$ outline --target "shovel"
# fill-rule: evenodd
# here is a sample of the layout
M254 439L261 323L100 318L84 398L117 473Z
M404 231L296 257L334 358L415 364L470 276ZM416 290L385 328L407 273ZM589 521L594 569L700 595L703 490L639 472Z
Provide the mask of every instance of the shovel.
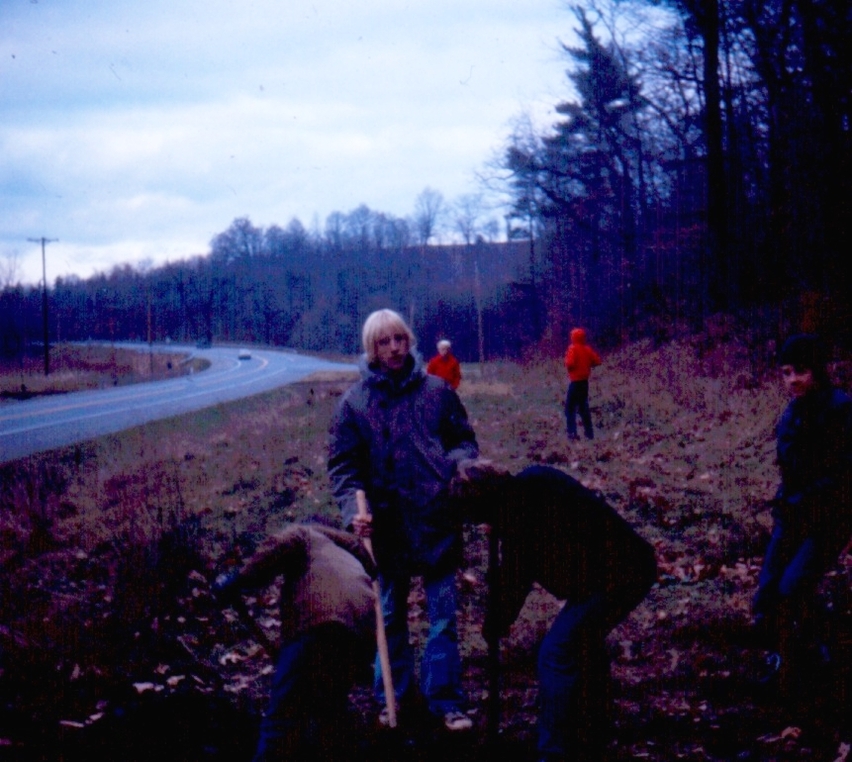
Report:
M377 638L377 644L388 716L388 725L392 728L397 727L396 705L384 619L381 600L381 590L379 581L377 579L372 582L375 595L375 603ZM356 496L358 515L362 518L369 516L369 510L365 492L357 489ZM375 563L371 539L365 536L362 540L367 551Z

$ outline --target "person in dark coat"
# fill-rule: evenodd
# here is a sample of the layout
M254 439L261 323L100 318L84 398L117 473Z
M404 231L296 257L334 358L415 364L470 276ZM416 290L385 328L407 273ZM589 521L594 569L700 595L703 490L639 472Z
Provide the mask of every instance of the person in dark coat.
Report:
M777 425L777 458L781 480L772 505L773 529L765 554L753 603L754 621L776 652L770 655L770 662L777 671L782 695L790 698L796 688L803 657L817 648L813 613L817 585L849 542L852 531L852 398L832 385L829 377L827 348L817 336L802 333L787 340L778 355L782 378L791 398Z
M461 560L461 519L449 498L448 486L466 462L479 456L477 441L464 408L456 393L442 379L426 374L411 331L400 315L390 310L378 310L366 318L362 336L365 353L360 364L362 378L343 395L331 420L328 466L332 489L341 511L344 525L363 535L370 533L378 567L394 691L403 712L414 694L414 656L409 641L407 602L412 575L422 575L430 629L421 663L420 688L429 710L451 731L469 729L473 723L465 712L456 618L457 598L455 574ZM372 514L366 522L357 515L356 490L364 490ZM376 697L385 702L379 662L376 666ZM387 723L386 712L379 719Z
M280 596L281 642L268 705L263 718L254 762L288 759L351 760L352 737L346 720L348 695L357 677L367 671L375 648L375 600L371 580L376 568L360 539L352 534L317 524L293 525L268 539L241 569L219 576L213 586L214 593L222 603L232 602L242 591L266 587L280 575L284 576Z
M453 489L470 522L490 524L500 541L500 564L495 580L499 605L487 613L483 631L489 643L507 635L535 582L565 604L541 643L538 658L540 712L538 738L540 760L599 761L607 739L606 722L610 665L605 645L606 635L643 600L657 579L654 550L601 496L558 469L545 466L530 466L516 475L495 474L491 466L480 476L475 465L468 469L468 481Z

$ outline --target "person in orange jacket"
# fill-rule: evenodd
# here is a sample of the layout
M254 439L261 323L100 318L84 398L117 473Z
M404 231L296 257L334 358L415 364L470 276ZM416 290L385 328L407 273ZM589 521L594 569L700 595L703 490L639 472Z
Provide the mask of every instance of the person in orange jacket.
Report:
M451 341L444 339L437 342L437 346L438 354L431 358L427 365L426 369L428 374L437 376L446 380L454 391L458 388L461 380L460 364L451 351Z
M600 356L587 342L586 331L582 328L576 328L571 331L570 338L571 342L565 353L564 362L569 378L569 383L565 405L565 410L568 438L572 440L578 439L575 415L579 414L582 421L586 438L593 439L593 430L588 400L589 390L589 380L592 368L601 364Z

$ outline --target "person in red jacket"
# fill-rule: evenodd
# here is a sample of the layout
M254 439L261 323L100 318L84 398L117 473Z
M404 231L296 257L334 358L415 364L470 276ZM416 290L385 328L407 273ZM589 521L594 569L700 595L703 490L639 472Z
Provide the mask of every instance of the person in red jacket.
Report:
M460 384L461 378L460 364L451 351L451 341L444 339L437 342L438 354L433 357L428 363L427 368L427 373L442 378L449 383L452 389L456 390Z
M574 328L570 335L571 342L565 354L564 362L569 378L569 383L565 405L568 439L577 440L576 416L578 412L582 421L586 438L593 439L593 430L588 400L589 390L589 380L592 368L601 364L600 356L587 342L586 331L582 328Z

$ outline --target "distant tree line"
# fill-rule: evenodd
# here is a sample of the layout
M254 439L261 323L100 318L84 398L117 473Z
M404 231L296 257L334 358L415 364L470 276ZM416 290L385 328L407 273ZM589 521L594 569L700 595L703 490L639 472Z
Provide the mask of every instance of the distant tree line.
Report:
M308 231L296 218L286 227L257 228L244 216L212 239L209 253L155 268L120 267L88 279L58 278L50 290L50 339L119 339L252 342L350 354L358 351L359 326L370 310L388 305L406 314L429 352L435 339L447 335L463 358L518 356L529 346L562 344L573 324L586 324L602 343L650 333L659 339L704 325L710 315L744 316L750 329L777 333L792 326L820 329L848 343L852 207L852 19L847 0L595 0L571 8L580 44L564 47L571 98L556 105L558 121L546 129L521 115L501 152L482 173L483 193L503 193L508 242L497 242L499 227L478 194L447 204L439 192L427 187L418 197L412 217L404 219L362 207L329 215L324 230ZM7 280L0 295L0 352L14 356L41 338L41 290ZM451 230L457 245L437 245Z
M450 337L461 354L477 360L480 343L478 313L484 314L484 349L491 357L517 354L519 341L533 340L523 330L505 333L497 327L506 319L529 326L531 314L541 310L518 281L518 271L525 268L526 247L521 243L494 243L479 236L464 245L425 245L435 233L423 229L421 246L409 232L409 222L371 211L364 205L347 214L331 213L323 234L310 234L296 218L286 227L255 227L248 218L237 218L225 231L213 237L209 254L143 271L126 265L87 279L58 277L50 290L50 340L128 340L189 343L214 341L270 345L349 354L360 352L360 326L369 311L390 305L410 318L428 353L440 336ZM3 355L16 356L41 339L41 288L9 285L0 294L0 320Z

